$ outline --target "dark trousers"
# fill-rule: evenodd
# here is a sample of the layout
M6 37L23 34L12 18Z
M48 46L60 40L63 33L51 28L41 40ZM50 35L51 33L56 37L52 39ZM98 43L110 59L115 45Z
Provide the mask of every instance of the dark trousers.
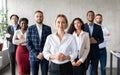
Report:
M86 71L88 68L90 64L89 72L89 75L98 75L98 65L99 59L90 59L89 57L87 58L85 64L86 62L85 66L86 64Z
M73 66L73 75L86 75L85 70L86 70L85 67L85 63L83 63L79 66Z
M56 64L52 62L51 61L49 68L49 75L73 75L73 71L71 62L69 62L62 64Z
M107 57L106 48L103 48L99 50L100 54L100 60L99 58L100 62L101 70L101 75L106 75L106 63ZM93 75L92 72L94 68L93 68L91 64L89 66L90 75Z
M10 65L11 75L15 75L15 66L16 68L15 64L16 66L15 56L15 52L9 52L11 51L8 52L10 63Z
M44 59L43 60L37 61L31 61L30 59L30 66L32 74L33 75L38 75L39 69L40 64L41 66L41 71L42 75L48 75L48 61Z

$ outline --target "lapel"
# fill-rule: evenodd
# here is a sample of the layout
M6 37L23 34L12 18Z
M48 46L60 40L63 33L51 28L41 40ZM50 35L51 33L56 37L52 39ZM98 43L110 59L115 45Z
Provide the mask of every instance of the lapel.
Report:
M81 45L80 43L80 48L82 48L83 44L84 46L84 40L85 36L84 33L85 35L84 31L81 36L81 42L80 40ZM81 50L82 49L80 49L80 50Z
M10 29L11 27L11 32L14 33L14 29L12 25L11 25ZM18 24L16 29L17 31L20 27Z
M40 41L38 31L36 24L33 26L33 33L35 34L32 34L36 37L34 39L38 40L39 39Z
M41 41L44 39L45 31L45 27L43 23L42 30Z
M86 26L88 34L89 32L89 37L91 37L89 27L87 22Z
M11 24L10 28L12 35L14 32L14 30L12 25Z
M82 34L80 43L80 47L79 47L81 51L81 48L83 44L83 40L84 42L83 38L83 34Z
M41 43L44 38L45 32L45 28L43 24L42 28L42 32L41 39L40 41L39 36L36 24L35 25L33 28L36 36L37 41L39 38L40 42L38 43L42 44Z
M19 23L16 30L20 29L20 26Z
M96 25L94 23L93 30L92 36L94 36L94 35L96 31Z

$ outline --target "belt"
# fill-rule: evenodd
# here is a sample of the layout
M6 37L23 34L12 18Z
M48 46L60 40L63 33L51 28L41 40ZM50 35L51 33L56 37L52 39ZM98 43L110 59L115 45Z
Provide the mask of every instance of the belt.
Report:
M102 48L99 49L101 50L106 50L106 47Z

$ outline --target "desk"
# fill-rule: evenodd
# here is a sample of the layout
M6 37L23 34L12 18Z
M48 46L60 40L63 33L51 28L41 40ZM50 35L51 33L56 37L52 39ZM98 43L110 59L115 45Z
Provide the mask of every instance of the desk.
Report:
M112 67L113 57L114 55L117 59L117 75L120 75L120 51L115 51L111 50L110 55L110 75L112 75Z

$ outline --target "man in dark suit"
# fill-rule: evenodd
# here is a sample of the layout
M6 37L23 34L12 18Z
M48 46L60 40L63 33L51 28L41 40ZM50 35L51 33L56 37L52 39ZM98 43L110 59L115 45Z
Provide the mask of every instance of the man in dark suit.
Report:
M38 11L35 12L35 18L36 24L32 25L33 26L28 27L26 41L27 46L26 44L28 51L29 49L30 57L30 63L32 74L33 75L38 75L39 69L39 64L41 64L41 69L42 75L47 75L48 73L48 61L45 59L44 58L42 53L45 42L48 35L51 34L51 28L48 26L43 24L43 12L38 10Z
M85 30L89 33L90 41L90 51L86 60L86 70L88 67L90 62L90 75L98 75L98 70L97 72L98 68L99 54L99 49L98 45L103 42L104 38L103 40L103 34L101 26L98 25L94 23L94 19L95 15L93 11L88 11L87 13L87 17L88 23L85 24Z
M13 14L14 15L11 15L10 19L12 23L12 25L8 26L6 35L5 35L7 39L8 43L9 41L8 53L10 61L10 63L11 75L15 75L15 68L16 62L15 58L17 57L15 57L17 45L13 45L12 40L13 36L15 31L19 29L19 27L18 23L19 17L17 15Z

